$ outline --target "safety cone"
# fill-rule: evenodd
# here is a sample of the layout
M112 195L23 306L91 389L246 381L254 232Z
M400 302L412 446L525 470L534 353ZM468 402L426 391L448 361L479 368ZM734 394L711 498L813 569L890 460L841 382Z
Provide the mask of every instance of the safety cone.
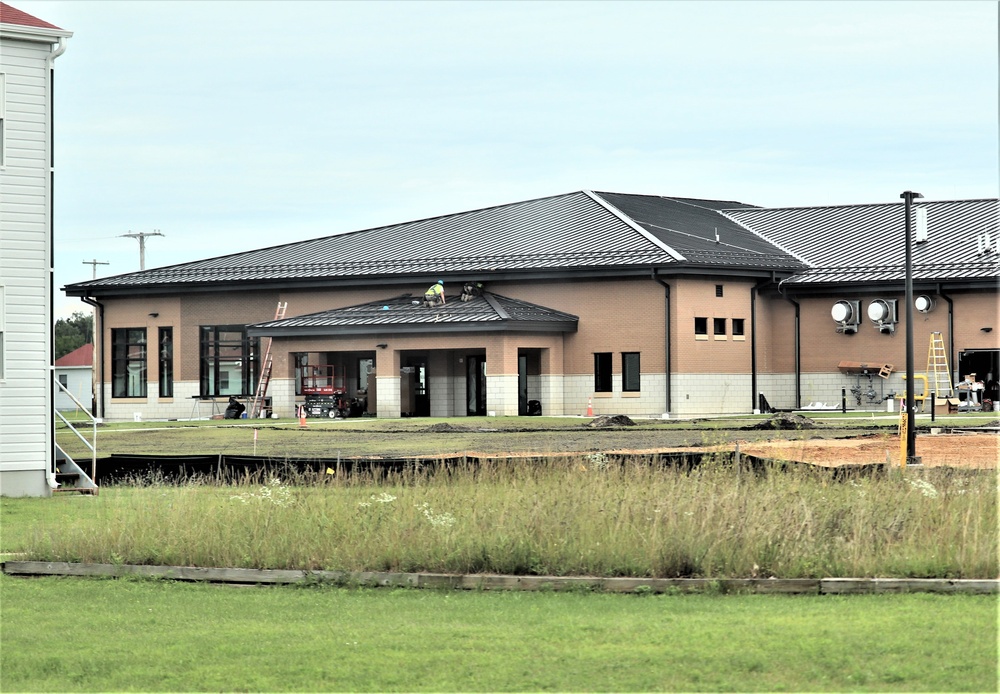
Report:
M302 405L299 408L299 428L309 428L306 422L306 418L305 409Z
M592 398L588 396L588 403L586 416L589 417L593 417Z

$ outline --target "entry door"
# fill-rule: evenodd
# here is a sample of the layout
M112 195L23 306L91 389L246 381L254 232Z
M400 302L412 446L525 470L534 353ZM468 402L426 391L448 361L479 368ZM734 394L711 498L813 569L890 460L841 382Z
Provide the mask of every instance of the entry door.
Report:
M405 357L401 376L407 379L412 393L412 409L411 416L424 417L430 416L430 406L427 382L426 356L421 355ZM405 388L401 378L401 390Z
M527 356L522 354L518 356L518 412L519 416L526 416L528 413L527 360Z
M485 357L481 355L472 355L466 357L467 371L466 377L467 393L467 416L483 416L487 415L486 392L486 364Z

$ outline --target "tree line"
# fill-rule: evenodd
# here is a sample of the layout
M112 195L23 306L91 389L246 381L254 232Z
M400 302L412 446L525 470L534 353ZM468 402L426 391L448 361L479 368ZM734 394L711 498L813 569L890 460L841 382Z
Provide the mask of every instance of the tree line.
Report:
M85 313L81 311L76 311L68 319L58 319L54 324L55 358L58 359L86 344L93 341L94 318L92 313Z

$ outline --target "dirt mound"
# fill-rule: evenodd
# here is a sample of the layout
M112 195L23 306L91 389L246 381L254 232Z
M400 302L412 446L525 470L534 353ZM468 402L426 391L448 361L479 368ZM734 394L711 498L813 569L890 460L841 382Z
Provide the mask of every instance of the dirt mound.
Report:
M467 432L472 430L468 427L452 425L452 424L445 422L441 422L432 425L426 428L425 431L431 433L444 433Z
M612 416L605 415L597 417L585 425L588 427L595 428L622 427L623 426L635 426L635 422L625 415L614 415Z
M752 425L742 428L746 430L791 430L812 429L816 427L814 420L798 415L786 413L778 413L767 419Z

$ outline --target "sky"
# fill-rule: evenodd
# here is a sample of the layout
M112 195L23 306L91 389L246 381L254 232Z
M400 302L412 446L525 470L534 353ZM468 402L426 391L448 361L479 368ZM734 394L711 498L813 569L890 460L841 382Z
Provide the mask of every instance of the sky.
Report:
M7 0L11 5L74 33L56 64L55 270L57 319L88 307L57 289L95 276L102 277L139 270L139 242L123 234L161 232L145 240L146 269L334 234L582 190L720 199L770 207L895 202L905 189L920 192L930 201L998 196L998 4L987 0L786 2L724 1L353 2Z

